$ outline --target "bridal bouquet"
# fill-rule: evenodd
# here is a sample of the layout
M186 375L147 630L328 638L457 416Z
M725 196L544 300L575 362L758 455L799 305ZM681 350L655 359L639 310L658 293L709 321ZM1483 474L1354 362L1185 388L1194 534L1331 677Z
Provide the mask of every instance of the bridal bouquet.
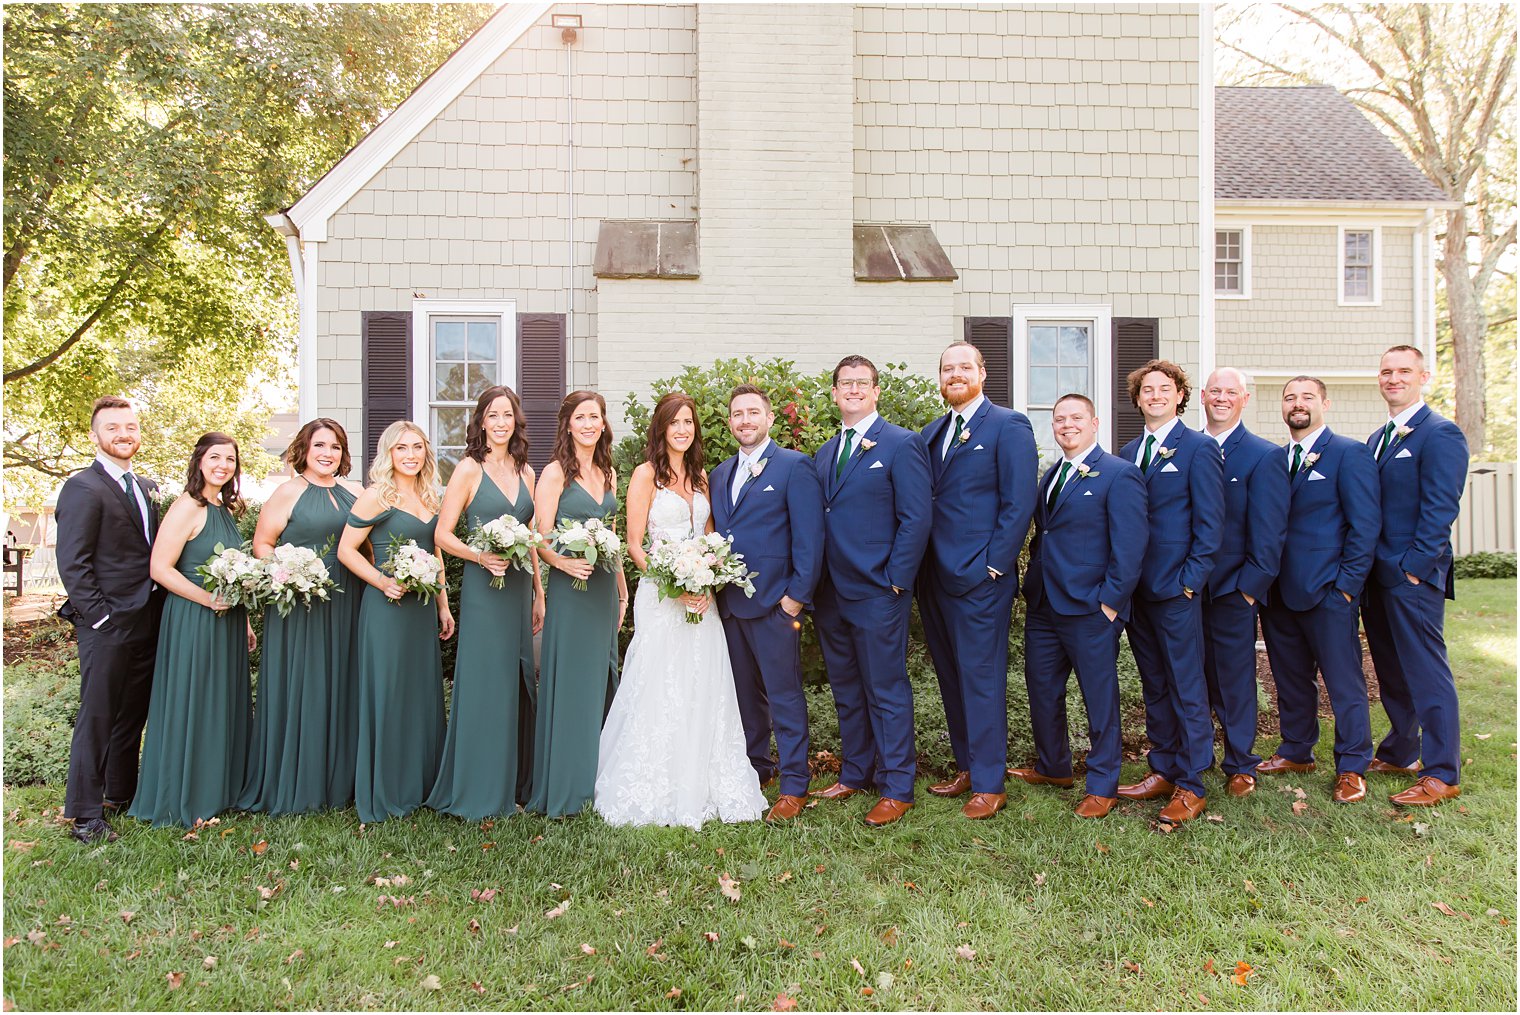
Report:
M442 563L436 555L420 547L415 540L403 539L397 534L391 538L386 561L380 568L382 572L394 578L406 592L415 592L425 604L430 602L432 597L441 593L444 579Z
M257 606L266 587L266 580L262 562L248 552L249 544L227 548L217 542L212 555L196 569L204 587L232 607L244 607Z
M560 554L570 557L581 558L594 565L600 564L605 571L614 572L621 564L622 543L620 539L609 525L600 518L593 517L578 521L565 520L551 534ZM572 579L572 587L583 591L589 588L585 579Z
M465 543L472 549L505 558L511 566L524 571L531 571L534 550L544 545L543 537L539 533L510 514L505 514L470 530ZM490 583L492 588L500 589L504 587L505 575L493 577Z
M694 594L714 593L720 588L732 585L743 591L748 598L754 595L752 578L756 572L748 571L743 555L733 550L731 539L715 533L708 534L677 541L658 541L653 544L648 555L647 577L658 583L660 599L675 598L687 593ZM686 617L687 623L700 623L704 616L688 609Z
M331 538L321 551L293 544L283 544L275 547L271 555L262 561L265 580L262 599L266 605L274 607L282 618L287 616L298 602L309 610L314 600L329 601L330 594L336 587L324 559L333 544Z

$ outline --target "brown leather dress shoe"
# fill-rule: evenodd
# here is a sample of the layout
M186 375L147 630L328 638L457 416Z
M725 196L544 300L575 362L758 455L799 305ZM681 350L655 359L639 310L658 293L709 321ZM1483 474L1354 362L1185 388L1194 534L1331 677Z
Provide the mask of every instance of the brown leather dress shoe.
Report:
M867 815L864 820L867 825L877 827L888 825L902 818L908 811L914 807L913 803L882 797Z
M1195 819L1206 809L1206 799L1178 786L1174 792L1170 801L1162 809L1159 814L1159 820L1168 824L1176 825Z
M795 819L801 815L806 803L805 798L798 796L783 794L777 797L775 804L764 819L767 824L775 824L787 822Z
M1366 797L1366 782L1362 774L1347 772L1338 774L1332 793L1332 799L1335 803L1348 804L1363 801Z
M1411 767L1400 767L1375 758L1369 764L1366 771L1371 774L1392 774L1415 777L1422 766L1421 762L1417 759Z
M963 816L972 820L982 820L990 818L1004 808L1007 797L1006 793L975 793L963 807L962 812Z
M1008 776L1022 781L1030 785L1048 785L1065 788L1071 787L1074 783L1074 778L1070 776L1064 777L1053 777L1045 775L1032 768L1011 767L1006 770Z
M1119 786L1117 791L1119 798L1138 800L1145 800L1158 798L1172 794L1176 788L1173 784L1155 772L1151 772L1138 783Z
M951 779L943 782L933 784L928 787L929 792L935 795L945 797L954 797L959 796L969 791L971 787L969 771L957 771Z
M1227 783L1227 791L1230 796L1238 798L1248 796L1256 790L1257 784L1256 777L1246 773L1237 773L1229 776Z
M825 788L817 790L810 790L809 796L827 800L843 800L863 792L863 789L849 787L837 782Z
M1460 795L1460 786L1448 784L1432 776L1423 776L1411 787L1401 792L1390 795L1389 799L1392 803L1402 806L1434 806L1446 800L1454 799Z
M1257 770L1259 774L1275 774L1290 773L1305 774L1314 772L1317 764L1312 760L1306 763L1296 762L1283 757L1278 754L1273 754L1269 759L1258 765Z
M1074 809L1074 813L1077 817L1085 819L1097 819L1105 817L1117 805L1118 799L1087 794Z

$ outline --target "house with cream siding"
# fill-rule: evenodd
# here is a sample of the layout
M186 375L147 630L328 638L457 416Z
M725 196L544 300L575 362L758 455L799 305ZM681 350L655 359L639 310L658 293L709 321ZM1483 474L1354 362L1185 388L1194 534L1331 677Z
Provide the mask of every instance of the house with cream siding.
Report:
M533 435L546 435L564 391L589 386L607 395L616 434L628 396L647 398L653 380L725 356L785 357L816 370L853 351L932 373L942 346L965 336L987 356L989 397L1028 411L1045 443L1050 402L1065 390L1085 390L1097 402L1110 448L1139 431L1139 415L1124 399L1124 373L1157 353L1181 362L1200 380L1218 363L1241 363L1260 376L1257 428L1276 436L1275 387L1302 368L1327 375L1360 429L1373 406L1376 352L1396 340L1431 347L1431 224L1439 196L1334 188L1260 196L1251 160L1228 157L1229 138L1340 104L1379 142L1382 136L1333 90L1312 91L1317 105L1256 107L1212 86L1212 23L1207 5L679 5L507 4L293 207L268 217L287 240L300 303L300 414L334 416L350 429L366 463L380 428L402 416L425 423L446 460L459 454L472 395L491 382L518 388ZM1332 147L1349 136L1342 122L1322 139ZM1320 136L1293 122L1295 137Z

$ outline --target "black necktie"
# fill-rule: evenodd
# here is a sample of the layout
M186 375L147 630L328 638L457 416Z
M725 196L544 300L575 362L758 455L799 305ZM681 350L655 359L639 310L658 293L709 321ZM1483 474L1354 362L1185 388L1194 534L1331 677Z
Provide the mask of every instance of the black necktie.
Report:
M132 478L132 474L128 472L123 475L122 482L126 495L130 513L137 528L147 539L147 532L144 518L136 495L135 484Z
M1294 444L1293 460L1290 469L1290 479L1294 478L1301 467L1301 462L1303 454L1303 446L1300 444Z

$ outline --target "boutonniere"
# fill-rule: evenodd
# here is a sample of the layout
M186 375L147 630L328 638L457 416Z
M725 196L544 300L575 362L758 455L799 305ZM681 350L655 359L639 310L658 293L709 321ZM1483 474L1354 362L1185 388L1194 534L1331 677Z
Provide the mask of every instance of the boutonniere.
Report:
M1320 459L1321 454L1317 452L1313 452L1306 455L1303 460L1303 467L1311 467Z
M970 440L971 434L969 430L963 430L959 437L959 443L963 445Z
M749 471L751 478L758 478L764 471L768 463L769 459L761 459L749 465Z
M1172 458L1175 454L1177 449L1174 447L1166 447L1164 446L1157 449L1157 454L1160 459L1165 460Z
M1077 474L1077 478L1084 478L1095 477L1100 475L1099 471L1091 469L1087 464L1078 462L1075 466L1075 470Z
M1406 438L1412 433L1414 428L1408 425L1398 426L1395 432L1394 441L1400 441Z
M874 448L877 442L873 440L862 438L859 445L861 451L868 451Z

